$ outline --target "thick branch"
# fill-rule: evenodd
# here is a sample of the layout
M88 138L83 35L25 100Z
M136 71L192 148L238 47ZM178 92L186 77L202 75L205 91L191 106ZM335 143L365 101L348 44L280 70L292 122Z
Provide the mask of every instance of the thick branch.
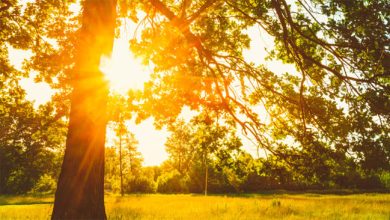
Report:
M2 3L6 5L1 7L0 8L0 12L8 10L12 5L10 1L8 0L2 0Z

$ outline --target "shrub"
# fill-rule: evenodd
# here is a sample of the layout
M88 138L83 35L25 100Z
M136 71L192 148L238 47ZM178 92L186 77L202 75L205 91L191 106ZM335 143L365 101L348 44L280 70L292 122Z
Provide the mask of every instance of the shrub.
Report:
M132 176L129 178L125 179L124 186L124 191L127 193L155 193L156 191L156 184L153 179L149 178L145 176Z
M177 171L171 171L173 172L165 173L158 177L158 184L157 191L161 193L185 193L189 192L188 185L188 178L189 177L183 176Z
M384 171L379 175L380 181L382 184L386 189L390 189L390 171Z
M56 188L56 183L55 179L51 176L47 174L45 174L41 176L38 181L35 185L31 191L33 193L54 193Z

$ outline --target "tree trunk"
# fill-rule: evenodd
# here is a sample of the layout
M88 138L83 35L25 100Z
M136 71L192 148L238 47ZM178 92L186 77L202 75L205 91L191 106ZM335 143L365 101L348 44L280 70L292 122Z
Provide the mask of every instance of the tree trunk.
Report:
M122 159L122 130L120 130L119 137L119 159L120 165L119 163L120 167L120 191L122 197L124 195L123 186L123 176ZM119 126L121 126L120 129L122 129L122 125Z
M207 155L208 157L207 152L207 148L206 148L204 156L205 162L204 161L205 165L205 177L204 182L205 180L204 185L204 193L206 197L208 193L208 164L207 157L208 159Z
M106 219L104 204L104 153L105 135L107 120L106 114L108 91L108 85L103 75L99 70L100 60L102 55L109 55L112 50L114 36L116 13L116 0L87 0L83 2L83 11L82 26L79 33L78 44L76 50L75 70L72 80L73 91L71 99L71 107L65 153L60 176L58 182L53 211L52 215L52 219Z

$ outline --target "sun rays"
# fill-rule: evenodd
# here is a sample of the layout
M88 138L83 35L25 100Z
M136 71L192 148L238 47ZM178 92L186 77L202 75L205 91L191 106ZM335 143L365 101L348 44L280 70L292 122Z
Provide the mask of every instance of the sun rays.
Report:
M129 89L143 89L143 84L149 80L151 72L148 66L141 65L141 60L134 57L134 56L129 49L130 48L129 44L130 38L135 29L135 24L131 22L127 22L120 27L120 34L119 38L115 39L114 45L111 57L101 57L100 69L105 75L107 80L109 81L111 91L117 92L121 94L125 94Z

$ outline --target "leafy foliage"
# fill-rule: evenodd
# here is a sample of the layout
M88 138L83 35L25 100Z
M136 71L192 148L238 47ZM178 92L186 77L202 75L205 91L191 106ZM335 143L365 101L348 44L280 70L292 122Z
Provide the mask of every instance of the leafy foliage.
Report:
M14 82L6 80L7 84L1 91L0 100L0 117L1 125L0 132L1 136L0 141L0 193L24 193L32 189L34 186L44 174L48 174L53 178L57 178L65 139L65 123L57 119L53 109L50 103L34 110L33 103L25 100L25 92Z
M306 174L319 181L346 160L358 164L356 168L368 174L390 169L388 107L389 99L389 47L388 10L390 6L387 1L300 1L271 0L267 1L164 1L154 0L139 8L146 12L141 38L132 40L132 51L142 57L146 63L153 62L155 74L151 82L146 85L143 94L139 95L137 112L140 119L153 115L159 126L173 123L185 105L194 110L209 109L228 121L234 121L263 148L280 159L286 160L286 165L291 169L310 167L317 167L318 171ZM244 31L254 25L273 38L275 47L270 51L268 59L294 64L296 69L283 74L271 72L265 65L256 65L245 60L242 52L249 47L250 38ZM326 156L330 158L332 165L326 165Z

